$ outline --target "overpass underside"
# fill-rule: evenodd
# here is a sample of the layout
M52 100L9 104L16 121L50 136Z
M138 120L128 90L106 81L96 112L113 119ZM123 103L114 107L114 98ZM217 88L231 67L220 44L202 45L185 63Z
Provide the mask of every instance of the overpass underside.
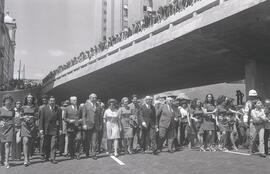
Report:
M213 20L225 12L219 9L228 8L225 1L224 6L220 5L213 10L209 9L201 14L196 14L190 19L184 22L177 27L173 27L148 39L128 48L130 50L119 54L119 57L124 56L120 54L126 54L126 58L122 58L118 61L114 61L108 57L94 64L102 64L103 68L97 68L98 65L93 65L94 71L73 78L73 77L60 83L56 81L51 85L51 89L44 92L58 96L62 101L72 95L78 96L80 100L84 100L88 97L89 93L94 92L104 99L112 97L119 98L123 96L129 96L134 93L141 95L153 94L169 90L180 89L223 82L237 81L245 78L257 70L247 71L247 62L259 63L263 65L265 69L270 69L270 1L261 1L261 3L215 22L208 24L206 20ZM205 22L206 24L199 28L186 33L178 37L178 33L187 30L187 26L195 26ZM174 39L166 41L168 35ZM137 51L144 48L148 49L141 52ZM235 5L234 8L239 8ZM149 48L149 43L152 43ZM256 82L253 80L248 81Z

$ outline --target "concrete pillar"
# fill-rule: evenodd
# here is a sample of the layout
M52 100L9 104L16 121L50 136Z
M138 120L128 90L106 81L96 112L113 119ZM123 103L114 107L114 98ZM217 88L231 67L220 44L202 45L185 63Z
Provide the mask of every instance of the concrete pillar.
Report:
M245 65L245 76L246 92L248 95L248 91L251 89L255 89L260 97L262 97L262 99L269 98L270 98L270 62L263 62L255 60L248 60Z

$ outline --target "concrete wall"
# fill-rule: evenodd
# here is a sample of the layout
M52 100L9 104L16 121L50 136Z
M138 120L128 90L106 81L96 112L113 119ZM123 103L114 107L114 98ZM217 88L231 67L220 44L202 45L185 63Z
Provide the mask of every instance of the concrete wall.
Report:
M115 45L97 56L96 62L87 60L57 75L57 80L44 86L43 91L60 96L64 99L68 96L72 95L76 95L83 99L91 92L95 92L106 97L110 97L128 96L133 93L142 94L153 94L164 91L186 88L210 84L217 83L234 81L244 79L245 75L245 68L244 63L246 59L261 59L269 62L270 51L268 45L270 38L265 35L269 29L269 14L270 2L262 0L248 0L242 1L232 0L226 1L221 4L215 0L197 1L197 3L181 12L169 17L167 20L141 32ZM196 10L200 12L196 15L193 15Z

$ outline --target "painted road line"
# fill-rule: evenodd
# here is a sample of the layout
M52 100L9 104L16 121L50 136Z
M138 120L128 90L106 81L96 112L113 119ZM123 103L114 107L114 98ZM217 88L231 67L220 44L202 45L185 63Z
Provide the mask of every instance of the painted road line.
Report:
M124 163L120 160L114 156L109 156L114 160L120 165L125 165L125 163Z
M228 151L224 151L225 153L229 153L234 154L248 156L252 154L238 152Z

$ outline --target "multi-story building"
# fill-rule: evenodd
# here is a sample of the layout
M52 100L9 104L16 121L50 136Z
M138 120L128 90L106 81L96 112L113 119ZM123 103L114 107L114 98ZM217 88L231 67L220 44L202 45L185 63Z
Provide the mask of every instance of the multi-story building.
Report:
M107 29L107 0L95 0L94 5L95 3L94 14L94 38L95 44L96 44L100 41L101 41L106 37Z
M124 30L124 29L128 27L128 0L107 0L107 32L106 36L109 37L117 34Z
M128 14L129 12L128 20L128 24L130 27L138 21L142 20L144 17L144 12L148 10L153 8L153 1L156 1L154 0L128 0Z
M106 37L107 38L114 35L118 34L126 28L130 27L138 21L141 21L144 17L144 13L148 10L157 10L159 6L163 6L169 3L170 0L96 0L95 5L95 38L96 36L95 42L97 43L102 40Z
M4 84L9 82L9 80L13 79L14 68L14 64L15 58L14 59L15 49L15 42L16 24L15 19L14 19L9 16L9 12L6 13L6 17L4 14L4 5L5 1L4 0L0 0L0 84Z

